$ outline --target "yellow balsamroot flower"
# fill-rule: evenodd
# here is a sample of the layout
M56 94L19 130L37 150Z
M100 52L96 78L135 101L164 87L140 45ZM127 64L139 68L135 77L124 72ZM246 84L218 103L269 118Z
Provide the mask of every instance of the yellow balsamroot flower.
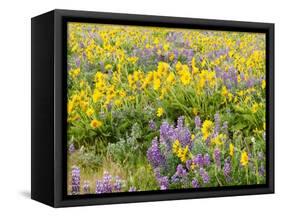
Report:
M231 143L230 142L229 149L229 155L233 157L234 153L234 145Z
M251 109L252 112L255 113L256 113L259 107L260 106L256 103L254 103Z
M170 72L167 78L167 83L173 83L175 80L175 76L173 72Z
M161 74L166 73L168 72L169 68L169 64L165 62L159 62L158 65L157 72Z
M262 80L262 89L265 89L266 85L266 81L264 80Z
M191 80L191 76L189 72L185 71L186 72L183 72L180 79L183 85L188 85L189 84Z
M78 69L70 70L70 72L69 73L72 78L76 78L80 73L80 68L76 68Z
M70 100L67 105L67 111L69 115L73 110L74 108L74 104L73 100Z
M169 47L169 44L167 43L166 42L163 46L164 51L168 51Z
M102 122L96 119L95 119L93 120L92 120L90 124L92 128L100 128L98 127L102 126Z
M94 111L94 109L92 108L88 108L86 112L87 116L89 117L93 115Z
M177 62L177 63L175 67L177 72L181 71L182 70L182 66L181 62Z
M160 79L156 78L155 80L154 78L153 85L154 90L158 90L160 88L161 84L161 83Z
M214 138L211 139L211 144L218 145L222 145L224 140L226 137L224 134L220 134L218 135Z
M108 71L112 69L112 65L111 64L107 64L105 67L105 71L106 70Z
M180 149L180 151L178 151L178 156L183 164L184 163L185 163L187 159L188 147L187 145L185 148Z
M208 140L207 139L213 131L214 125L214 123L213 122L209 120L205 120L202 126L202 129L201 129L203 136L204 140Z
M156 113L158 117L161 117L164 113L164 109L161 107L160 106L157 110L157 113Z
M240 162L242 166L247 166L248 162L248 155L246 151L244 151L241 153L241 157Z
M227 90L226 86L223 86L221 91L221 95L225 97L228 97L229 91L228 93L228 88Z
M192 61L192 72L193 74L197 74L199 71L199 70L196 66L195 58L193 56Z
M127 59L130 63L135 64L137 62L138 58L139 57L132 56L134 57L128 57Z
M116 99L114 102L114 105L118 107L121 106L122 102L120 99Z
M172 146L172 150L174 154L177 154L180 148L180 143L178 139L176 140L175 140Z
M96 102L102 97L102 94L99 90L95 89L93 95L93 101Z

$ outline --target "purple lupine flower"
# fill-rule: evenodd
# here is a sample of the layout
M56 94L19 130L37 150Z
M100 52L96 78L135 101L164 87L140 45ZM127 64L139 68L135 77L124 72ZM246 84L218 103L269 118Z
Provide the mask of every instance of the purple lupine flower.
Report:
M214 116L215 126L214 132L217 133L219 133L220 129L220 116L217 112Z
M171 128L169 124L167 124L169 123L165 121L161 124L160 129L160 143L162 144L166 144L168 146L172 145L168 142L170 142L169 139L169 135L172 129Z
M226 120L223 124L222 128L222 132L224 132L227 136L228 132L228 123Z
M157 169L154 169L155 176L157 180L161 190L165 190L168 189L169 183L169 178L166 176L162 176L160 172L160 168L155 168Z
M209 166L211 162L210 157L208 153L207 152L204 156L204 164L205 166Z
M204 184L209 183L210 179L210 178L207 171L205 169L201 168L200 167L199 173L203 181L203 183L206 183Z
M230 182L231 180L231 175L230 177L231 173L231 168L232 170L231 165L231 163L229 158L225 160L223 172L224 172L224 176L225 176L227 182Z
M176 173L179 177L183 177L187 175L187 173L186 169L183 168L182 164L179 164L176 169Z
M96 181L96 194L99 194L104 193L103 184L104 183L100 180Z
M115 179L114 187L114 191L119 192L121 191L122 185L122 180L117 176Z
M131 192L136 192L137 191L136 187L132 186L131 186L128 191Z
M176 172L175 173L171 178L172 183L185 182L187 179L187 170L183 168L182 164L179 164L176 169Z
M112 179L111 175L106 171L105 170L103 177L103 179L102 180L98 180L96 183L96 192L97 194L106 193L111 193L112 191L111 179Z
M150 120L149 123L149 128L152 130L156 130L156 123L152 120Z
M104 173L103 180L103 188L104 192L102 193L111 193L112 191L112 187L111 183L112 177L109 173L110 172L105 171Z
M194 163L195 164L199 166L199 167L203 167L204 165L204 159L202 154L197 154L193 161Z
M198 180L195 178L194 177L191 183L193 188L199 188L200 186Z
M78 167L74 166L72 168L72 175L71 173L72 183L71 181L72 185L72 194L79 194L80 192L80 169Z
M86 193L90 193L90 185L89 181L84 181L83 186L83 192Z
M201 127L201 120L199 116L196 116L194 122L195 120L195 127L198 129L202 128Z
M81 63L80 58L76 58L75 62L76 66L76 67L80 67Z
M174 130L173 136L175 136L179 141L182 145L184 147L190 144L191 140L191 134L188 128L186 127L184 127L184 116L180 116L177 121L177 126Z
M219 149L217 147L214 151L214 157L217 167L219 167L220 169L221 165L221 153Z
M186 161L186 166L187 170L190 170L192 163L192 159L191 161L190 159Z
M147 158L150 163L153 167L154 168L161 166L164 162L164 157L163 157L160 149L158 144L158 140L156 136L152 141L152 145L147 151Z
M182 129L184 126L184 116L180 116L179 118L178 116L177 123L177 127L178 129Z
M160 190L167 190L169 186L169 180L167 176L162 176L164 177L160 177L158 180L159 186L160 186Z
M70 145L68 150L70 154L74 153L75 151L75 147L73 143L71 144Z

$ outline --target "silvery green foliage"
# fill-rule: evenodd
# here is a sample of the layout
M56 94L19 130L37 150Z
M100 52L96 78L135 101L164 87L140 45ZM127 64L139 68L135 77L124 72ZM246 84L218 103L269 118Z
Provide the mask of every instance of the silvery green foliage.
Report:
M107 149L108 154L120 163L123 163L128 160L132 158L132 160L137 159L133 156L142 148L142 144L137 141L142 137L142 133L141 128L138 123L134 123L131 130L131 131L129 135L128 136L128 132L125 138L121 138L115 143L109 143Z

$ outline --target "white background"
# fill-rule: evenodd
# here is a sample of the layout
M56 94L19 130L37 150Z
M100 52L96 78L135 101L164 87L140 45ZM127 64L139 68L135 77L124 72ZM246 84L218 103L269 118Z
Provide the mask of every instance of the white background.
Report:
M187 0L183 1L177 0L162 1L144 0L127 1L115 0L56 0L34 1L22 0L17 1L9 0L0 2L1 13L0 36L0 151L0 208L1 216L87 216L170 216L267 216L272 215L277 217L280 213L280 167L281 161L279 156L281 137L280 129L281 125L281 104L279 94L281 94L280 57L281 18L279 0L259 1L234 0L230 1L208 0L204 1L196 0ZM276 150L276 194L272 195L247 196L220 198L173 201L115 205L54 209L34 201L30 200L30 97L30 18L55 8L113 12L190 17L267 22L274 22L276 30L275 59L276 106L275 125L276 140L275 144Z

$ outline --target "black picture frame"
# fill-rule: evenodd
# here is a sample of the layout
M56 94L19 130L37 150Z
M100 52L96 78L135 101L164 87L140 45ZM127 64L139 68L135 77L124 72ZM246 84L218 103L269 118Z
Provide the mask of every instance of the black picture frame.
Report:
M137 202L197 198L216 197L261 194L274 193L274 23L265 23L230 21L171 17L92 12L64 10L54 10L42 15L32 18L31 39L31 76L32 81L31 92L32 101L31 106L32 121L31 150L31 170L32 174L31 181L31 198L54 207L64 207L71 206ZM133 25L169 27L247 32L260 32L266 34L266 149L266 185L240 186L207 188L140 192L130 192L96 195L66 195L66 189L67 185L66 180L66 98L67 91L66 54L66 25L69 21Z

